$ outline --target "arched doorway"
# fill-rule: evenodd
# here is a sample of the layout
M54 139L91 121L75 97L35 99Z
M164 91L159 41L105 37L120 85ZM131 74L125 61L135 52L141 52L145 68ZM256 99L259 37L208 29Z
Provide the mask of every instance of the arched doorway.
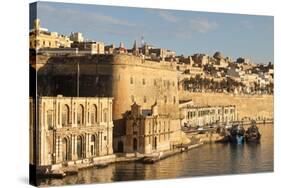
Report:
M91 138L91 156L95 156L96 154L96 139L95 135L92 135Z
M137 149L137 139L135 137L133 140L133 151L137 151L138 147Z
M124 148L123 143L122 141L118 141L117 149L119 153L120 152L123 153L124 152Z
M68 157L68 151L69 153L68 149L68 145L67 140L66 138L63 138L62 143L62 154L63 160L64 162L69 160Z
M83 151L82 142L82 138L83 137L79 136L77 138L77 155L78 159L82 159L83 155L82 157Z

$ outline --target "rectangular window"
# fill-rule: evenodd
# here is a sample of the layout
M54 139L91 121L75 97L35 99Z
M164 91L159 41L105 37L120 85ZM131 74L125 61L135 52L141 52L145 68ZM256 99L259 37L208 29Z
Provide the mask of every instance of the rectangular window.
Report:
M53 114L51 113L54 113L50 110L48 110L47 113L47 121L48 129L51 129L53 126Z

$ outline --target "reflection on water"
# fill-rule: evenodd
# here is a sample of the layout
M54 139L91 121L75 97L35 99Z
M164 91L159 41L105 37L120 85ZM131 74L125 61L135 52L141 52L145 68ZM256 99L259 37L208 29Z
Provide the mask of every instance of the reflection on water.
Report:
M112 164L103 169L86 169L79 171L78 175L74 176L69 176L61 180L41 180L40 184L45 185L81 184L88 183L99 183L119 181L137 180L158 179L197 176L229 174L263 172L273 172L273 125L259 125L259 128L262 135L260 144L247 144L241 145L219 144L209 144L196 149L173 156L163 160L155 164L145 164L134 162L125 162Z

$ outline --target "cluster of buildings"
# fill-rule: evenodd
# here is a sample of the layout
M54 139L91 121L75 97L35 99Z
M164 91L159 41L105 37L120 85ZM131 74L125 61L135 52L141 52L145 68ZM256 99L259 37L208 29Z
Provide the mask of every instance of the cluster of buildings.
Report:
M211 57L206 54L195 54L191 56L185 57L181 57L177 60L178 64L178 69L181 80L181 89L190 91L195 92L231 92L235 93L258 94L273 94L273 80L274 74L273 70L273 66L270 62L268 65L259 64L255 64L250 61L250 59L245 58L241 58L241 57L234 61L228 57L224 57L222 53L217 52ZM207 82L206 86L201 82Z
M34 20L34 27L30 32L30 49L36 50L37 54L47 54L51 56L72 55L78 56L98 54L129 54L140 57L144 60L149 60L158 62L162 61L171 62L177 66L179 81L179 89L194 92L226 92L252 94L273 94L273 76L274 78L273 66L270 62L268 65L260 64L255 64L250 61L250 59L241 57L235 60L224 56L221 52L217 52L212 56L205 54L196 54L189 56L177 56L176 52L168 49L155 47L146 43L142 39L141 46L138 46L136 41L134 41L132 48L126 48L123 42L121 42L118 48L114 44L106 45L102 42L89 40L85 40L82 33L77 32L71 33L69 37L67 36L61 35L56 32L48 32L47 29L41 28L39 19ZM206 81L206 86L204 84L202 80Z
M175 52L167 49L157 48L144 43L139 48L135 40L132 49L126 49L122 42L118 48L113 45L106 45L102 42L86 41L81 33L73 33L68 37L40 28L40 22L37 18L34 23L34 28L30 32L30 49L35 51L36 58L30 58L30 74L37 76L37 85L36 96L30 97L30 158L31 164L48 168L61 167L65 165L90 164L98 160L113 157L115 153L139 153L145 155L173 149L175 145L181 144L186 139L181 127L186 125L196 127L221 122L227 123L237 120L237 114L235 106L196 106L180 102L179 96L182 80L198 75L208 76L204 67L211 65L217 72L213 74L215 78L220 79L219 74L223 77L223 70L229 70L232 64L230 58L223 58L220 53L215 54L213 58L201 54L187 57L178 57ZM246 63L236 63L238 68L245 69ZM251 63L246 65L252 67Z

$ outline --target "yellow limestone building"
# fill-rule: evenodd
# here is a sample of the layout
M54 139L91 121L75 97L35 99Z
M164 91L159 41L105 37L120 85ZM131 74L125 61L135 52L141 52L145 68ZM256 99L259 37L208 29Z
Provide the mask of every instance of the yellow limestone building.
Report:
M51 170L65 166L94 164L96 160L107 158L113 154L112 141L113 128L112 113L112 98L92 97L68 97L58 96L56 97L39 97L36 104L31 98L30 101L30 160L31 165L35 165L40 168L41 167L49 168Z
M72 46L71 45L71 41L72 42L68 36L61 35L56 32L50 32L46 29L45 28L41 28L39 19L35 19L34 24L34 28L30 31L29 35L30 41L30 49L50 48L59 48L63 47L63 48Z

